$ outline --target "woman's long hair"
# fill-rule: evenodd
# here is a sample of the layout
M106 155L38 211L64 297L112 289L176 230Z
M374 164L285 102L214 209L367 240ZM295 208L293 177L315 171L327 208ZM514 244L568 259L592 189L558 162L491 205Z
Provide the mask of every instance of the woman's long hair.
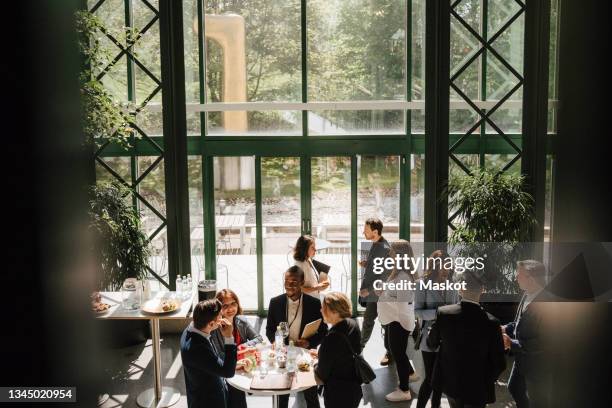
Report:
M409 241L401 239L391 243L391 248L389 253L389 257L395 258L398 254L402 259L406 254L409 260L407 269L403 268L398 268L396 263L388 279L389 281L395 278L400 272L404 271L408 273L412 281L416 280L415 279L414 274L416 272L413 263L414 253Z
M297 261L304 262L308 256L308 251L311 245L314 245L316 239L310 235L301 235L297 240L295 246L293 250L294 251L293 258Z
M427 261L426 270L423 276L423 280L428 281L432 281L437 282L439 279L440 271L442 267L443 262L431 262L431 267L429 262ZM442 250L435 250L429 257L428 259L442 258L442 261L449 256ZM448 273L448 279L452 279L452 277L454 272L451 268Z
M218 291L216 295L216 299L220 301L222 305L224 300L227 296L228 297L232 298L237 304L237 311L236 316L241 315L243 314L243 310L240 303L239 299L237 295L233 290L229 289L221 289L223 290Z

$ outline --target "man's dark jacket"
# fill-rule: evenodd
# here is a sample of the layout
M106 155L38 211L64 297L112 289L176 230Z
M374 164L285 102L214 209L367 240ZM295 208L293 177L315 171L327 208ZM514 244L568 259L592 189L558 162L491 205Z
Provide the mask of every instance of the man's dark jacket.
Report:
M227 386L224 379L233 377L235 372L237 357L237 347L233 344L224 346L225 359L220 358L214 349L211 342L198 333L191 331L189 327L182 334L180 343L181 347L181 355L186 386L188 408L226 408L227 402Z
M432 385L435 390L440 391L453 398L460 400L465 404L481 405L495 402L495 392L494 385L496 380L506 367L502 334L498 319L483 310L481 306L471 302L463 301L459 304L442 306L438 308L436 321L432 326L427 342L430 348L440 347L433 374Z

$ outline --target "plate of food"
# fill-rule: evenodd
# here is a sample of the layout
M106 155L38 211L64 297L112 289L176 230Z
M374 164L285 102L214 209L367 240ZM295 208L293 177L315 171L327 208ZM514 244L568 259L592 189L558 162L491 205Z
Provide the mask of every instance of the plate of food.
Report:
M144 303L140 309L144 312L154 314L162 314L175 312L175 311L180 309L181 304L179 300L177 299L161 298L163 299L152 299Z
M94 292L91 296L91 311L97 315L105 314L106 313L110 310L111 306L110 304L103 302L102 303L102 298L100 293L98 292Z
M92 303L91 309L95 314L100 315L107 313L110 309L111 305L107 303L101 302L94 302L96 303Z
M311 359L305 356L303 356L297 359L297 367L299 371L305 372L310 371L311 365Z

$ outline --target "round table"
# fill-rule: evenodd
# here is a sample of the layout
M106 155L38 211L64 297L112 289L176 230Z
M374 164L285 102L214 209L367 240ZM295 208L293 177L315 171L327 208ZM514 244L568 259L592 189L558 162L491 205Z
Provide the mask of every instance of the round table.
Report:
M259 367L256 368L249 373L247 373L243 370L237 370L233 378L227 378L227 383L231 386L237 389L256 396L271 396L273 401L272 408L279 408L279 396L296 392L300 392L312 387L314 380L314 375L313 360L311 359L310 371L308 372L299 373L301 375L312 375L313 381L301 386L298 380L298 384L294 381L292 388L287 390L254 390L250 389L251 382L253 377L259 374ZM269 368L267 372L273 374L282 373L287 373L286 369L273 368ZM309 356L308 350L300 349L301 353L298 359L303 356ZM295 375L298 375L297 371Z

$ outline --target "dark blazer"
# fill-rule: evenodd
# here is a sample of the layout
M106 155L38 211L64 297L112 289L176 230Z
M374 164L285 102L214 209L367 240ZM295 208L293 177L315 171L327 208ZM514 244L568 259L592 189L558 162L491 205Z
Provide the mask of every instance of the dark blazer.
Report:
M544 368L545 364L544 359L544 349L542 338L542 327L543 323L541 309L543 304L538 302L542 299L531 301L522 313L517 326L516 321L512 322L505 326L506 333L511 339L511 351L515 358L515 365L520 372L527 377L538 376L538 370ZM520 309L522 306L523 299L519 305Z
M461 400L466 404L480 405L495 402L494 383L506 367L503 342L500 326L498 319L484 311L480 305L464 301L459 304L438 307L436 322L432 326L427 342L431 348L440 347L433 374L432 385L435 390L443 392L450 397Z
M227 387L224 378L229 378L234 376L237 358L237 345L224 345L225 359L220 358L214 350L211 342L198 333L195 333L186 328L181 337L181 355L186 386L188 408L226 408L227 400Z
M275 341L274 337L279 323L287 321L287 297L285 293L271 299L269 304L266 328L266 336L271 343ZM321 301L309 295L303 294L301 307L302 315L300 330L300 335L303 331L305 325L318 319L322 319L321 310ZM310 348L315 348L320 344L323 338L327 333L327 325L322 321L316 334L309 338ZM285 340L285 344L288 344L288 336Z
M235 327L244 343L250 340L256 339L260 342L263 342L263 337L256 332L254 328L250 325L246 319L242 316L238 315L234 317L234 323ZM211 332L211 341L213 342L216 349L221 358L224 358L224 339L219 328Z
M373 285L377 279L386 280L391 271L385 271L380 274L374 273L374 258L384 258L388 257L391 248L387 240L381 236L380 240L373 242L369 252L361 284L360 289L367 289L371 293L368 297L368 301L376 301L378 297L375 295Z
M361 381L357 375L353 357L341 333L347 336L354 352L361 353L361 334L358 324L352 318L346 318L331 328L321 343L318 356L318 362L315 368L315 373L324 382L324 398L326 407L344 407L353 406L347 398L356 397L351 403L357 402L357 407L361 394Z

